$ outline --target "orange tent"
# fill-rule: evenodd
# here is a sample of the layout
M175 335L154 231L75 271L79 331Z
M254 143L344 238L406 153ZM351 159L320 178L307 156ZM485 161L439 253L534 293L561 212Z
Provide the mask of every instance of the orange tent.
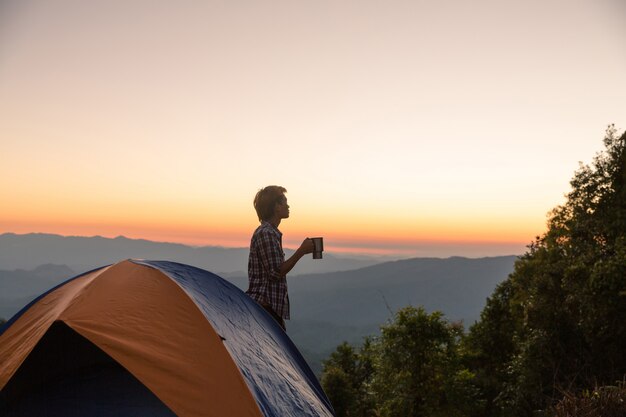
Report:
M333 416L332 407L312 372L289 338L267 313L236 287L210 272L173 262L128 260L92 271L71 279L34 300L0 329L0 415L69 415L232 416Z

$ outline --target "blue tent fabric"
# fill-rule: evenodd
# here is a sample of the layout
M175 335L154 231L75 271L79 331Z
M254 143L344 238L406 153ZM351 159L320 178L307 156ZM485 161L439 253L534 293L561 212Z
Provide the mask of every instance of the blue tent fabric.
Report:
M225 346L238 366L264 416L333 416L332 407L312 371L291 340L269 314L237 287L212 273L195 267L168 261L158 261L132 260L136 263L158 269L178 283L194 302L224 341Z

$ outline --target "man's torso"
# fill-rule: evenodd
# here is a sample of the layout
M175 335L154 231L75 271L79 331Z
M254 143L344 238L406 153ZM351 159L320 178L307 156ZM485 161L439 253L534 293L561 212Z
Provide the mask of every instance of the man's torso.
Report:
M275 227L267 222L263 222L255 231L251 240L248 267L249 286L247 294L262 305L268 306L281 317L289 320L289 298L288 298L286 277L279 274L280 265L284 262L285 257L282 247L282 233Z

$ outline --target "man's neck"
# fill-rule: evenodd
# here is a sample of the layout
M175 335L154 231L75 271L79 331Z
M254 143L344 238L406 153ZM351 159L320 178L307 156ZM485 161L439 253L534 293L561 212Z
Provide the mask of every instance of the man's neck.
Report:
M281 219L277 217L273 217L268 220L267 221L275 227L276 227L277 229L281 222Z

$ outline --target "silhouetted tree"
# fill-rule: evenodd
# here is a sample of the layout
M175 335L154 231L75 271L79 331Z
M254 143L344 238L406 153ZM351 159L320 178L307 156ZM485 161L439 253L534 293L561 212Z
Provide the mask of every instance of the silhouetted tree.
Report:
M566 195L566 202L551 212L546 233L536 238L515 265L514 272L496 290L482 313L480 322L473 326L467 339L467 351L486 400L486 415L526 416L539 410L545 410L566 392L574 392L621 380L626 371L626 248L626 135L618 136L614 126L609 126L604 141L606 149L595 156L592 165L581 165L571 181L572 190Z
M501 403L506 400L501 388L510 385L509 361L516 351L516 342L514 338L517 322L510 309L513 292L511 281L507 280L497 286L493 294L487 300L486 305L481 314L480 320L471 326L468 334L463 341L463 358L466 364L475 374L474 382L480 387L482 399L482 407L477 415L482 416L500 416Z
M392 322L382 328L381 336L372 340L367 347L367 357L347 345L341 345L326 364L323 381L327 390L336 392L343 416L367 415L362 412L373 412L378 416L470 416L515 417L545 415L587 402L597 405L602 403L586 397L588 392L613 393L602 388L624 380L626 367L626 134L619 136L613 125L608 127L604 140L605 150L596 155L591 165L581 165L571 181L571 189L564 204L555 208L549 215L547 231L528 246L528 251L516 261L513 273L497 287L487 302L479 320L464 338L461 327L448 323L440 313L427 314L423 309L409 307L399 311ZM370 371L365 378L356 369L367 362Z

